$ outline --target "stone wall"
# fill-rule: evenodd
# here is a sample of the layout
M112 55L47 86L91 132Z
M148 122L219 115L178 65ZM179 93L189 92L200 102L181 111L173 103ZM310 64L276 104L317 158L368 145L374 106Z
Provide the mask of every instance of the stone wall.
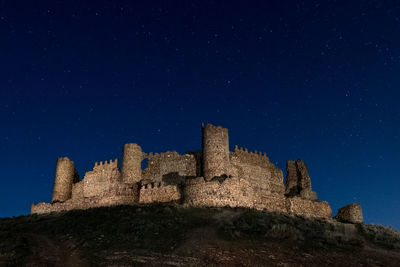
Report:
M259 191L254 194L255 201L254 199L254 206L250 208L254 208L258 210L265 210L279 212L287 212L287 199L281 194L271 193L273 194L262 192L264 191Z
M148 164L147 168L143 170L142 175L142 180L146 180L150 182L178 183L183 182L186 177L196 177L197 163L195 155L191 154L180 155L175 151L169 151L161 154L155 153L156 154L151 153L147 154Z
M292 198L286 198L287 208L287 212L310 217L314 217L331 218L332 214L332 212L329 203L325 201L312 201L298 197L294 197Z
M224 128L220 126L215 126L208 124L202 127L202 140L203 162L203 175L206 180L210 180L216 176L229 175L231 170L229 160L229 142L228 129Z
M291 213L304 216L312 217L331 218L331 208L327 202L312 201L299 198L287 198L280 194L273 193L263 190L259 190L255 188L245 180L236 178L226 178L223 182L213 181L206 181L202 176L189 181L183 189L184 202L192 206L207 207L245 207L264 210Z
M93 170L86 173L84 179L79 183L83 183L83 196L86 197L96 197L96 196L100 197L107 194L110 190L113 185L118 181L120 177L120 173L118 167L118 161L116 158L113 162L111 159L108 163L107 161L98 163L96 162Z
M160 183L150 183L152 184L147 184L140 187L139 199L139 203L160 203L177 201L181 200L181 191L178 185L164 185Z
M74 209L86 209L94 207L108 206L117 205L134 205L138 203L139 196L139 192L138 185L134 184L127 184L118 182L113 184L113 186L110 190L107 195L103 195L102 197L83 197L80 195L64 202L51 203L47 203L41 202L36 205L32 204L31 209L31 214L41 214L45 213L54 212L66 211ZM79 183L76 184L76 191L79 192L79 188L82 188L82 186L78 185Z
M338 221L352 223L363 223L363 218L362 209L360 204L353 203L339 209L337 214L335 217Z
M55 212L67 211L75 209L87 209L97 207L109 206L120 205L133 205L137 204L137 200L131 196L117 195L104 198L84 198L78 201L68 200L64 202L50 203L41 202L36 205L32 204L31 207L31 214L41 214Z
M236 145L234 151L230 153L230 159L232 171L231 172L232 175L246 180L256 188L274 193L283 194L285 189L284 184L283 172L273 164L269 160L265 153L257 152L250 152L249 153L247 149L239 148Z
M247 207L249 206L253 206L253 191L247 181L241 181L237 178L227 178L221 184L219 181L215 180L207 182L202 176L194 179L190 179L185 186L183 190L184 194L184 202L192 206L200 206L219 207L228 206L232 207L243 206Z
M72 189L72 194L71 199L82 199L84 195L83 190L84 186L84 182L80 181L81 182L74 183Z

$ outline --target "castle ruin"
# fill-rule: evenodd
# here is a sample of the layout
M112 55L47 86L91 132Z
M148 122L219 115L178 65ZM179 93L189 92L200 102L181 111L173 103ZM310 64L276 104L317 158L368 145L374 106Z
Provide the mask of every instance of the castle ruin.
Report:
M251 152L235 145L234 151L229 151L229 140L228 129L209 124L202 127L202 150L181 155L174 151L170 151L162 153L145 153L137 143L124 144L121 171L119 170L118 159L95 163L92 171L87 172L81 181L73 162L67 158L59 158L57 162L53 191L52 202L46 203L42 202L31 206L31 214L37 214L112 205L133 205L174 202L199 207L246 207L255 209L289 213L311 217L332 218L332 213L328 202L318 200L317 195L311 188L311 180L305 163L301 160L287 162L287 175L285 184L283 171L270 162L266 154L257 151ZM148 162L147 167L142 170L141 164L146 158Z

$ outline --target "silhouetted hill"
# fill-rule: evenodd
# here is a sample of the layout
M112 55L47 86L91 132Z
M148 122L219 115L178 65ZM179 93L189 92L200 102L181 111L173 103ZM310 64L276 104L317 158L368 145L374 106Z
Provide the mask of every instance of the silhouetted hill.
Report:
M345 224L330 220L311 219L285 214L263 212L238 208L205 209L184 207L177 205L159 205L157 206L122 206L97 208L86 210L75 210L65 213L42 215L32 215L0 219L0 265L59 266L111 265L138 266L208 266L212 265L279 266L320 266L325 265L348 266L400 266L400 232L382 226Z

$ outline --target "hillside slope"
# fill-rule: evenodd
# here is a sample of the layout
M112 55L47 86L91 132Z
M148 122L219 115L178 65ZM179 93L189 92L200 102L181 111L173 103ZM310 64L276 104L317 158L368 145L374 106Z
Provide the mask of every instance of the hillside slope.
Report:
M93 265L112 266L228 266L232 265L247 266L320 266L324 265L345 266L400 266L400 232L382 226L345 224L329 220L311 219L283 214L263 212L236 208L211 209L191 208L175 205L160 205L158 206L128 206L108 207L85 210L77 210L58 214L22 216L13 218L0 219L0 266L15 265L42 266L88 266Z

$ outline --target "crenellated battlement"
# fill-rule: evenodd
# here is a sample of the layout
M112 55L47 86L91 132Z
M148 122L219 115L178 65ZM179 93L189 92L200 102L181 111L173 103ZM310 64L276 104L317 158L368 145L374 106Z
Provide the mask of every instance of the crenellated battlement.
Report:
M118 168L118 159L116 158L117 159L107 161L107 160L103 162L104 161L96 162L93 168L93 171L108 169L113 169Z
M262 167L268 167L270 164L269 158L265 152L260 152L256 150L250 152L247 148L239 147L235 145L234 151L230 153L230 157L241 162L242 163L259 166Z
M165 185L159 181L155 183L151 183L145 184L140 187L139 194L139 203L159 203L175 201L179 201L181 198L181 191L178 185Z
M160 182L154 182L152 183L148 183L141 185L140 189L146 189L159 188L163 186L164 185Z

